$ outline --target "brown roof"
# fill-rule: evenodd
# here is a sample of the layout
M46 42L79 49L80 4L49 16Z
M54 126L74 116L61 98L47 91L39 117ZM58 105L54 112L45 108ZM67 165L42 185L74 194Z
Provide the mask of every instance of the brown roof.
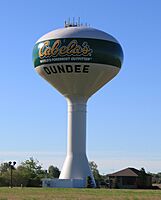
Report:
M110 174L106 175L109 176L127 176L138 177L139 176L141 172L138 170L134 168L128 168L121 170L117 172Z

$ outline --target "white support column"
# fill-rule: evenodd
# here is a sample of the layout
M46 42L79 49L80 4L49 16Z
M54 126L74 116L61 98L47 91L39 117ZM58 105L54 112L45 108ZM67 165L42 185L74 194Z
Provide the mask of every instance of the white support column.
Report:
M68 100L68 140L67 153L68 155L77 154L86 154L86 101L82 100L81 101L73 99L72 100Z
M74 98L69 98L67 99L68 107L68 137L67 150L67 154L61 173L59 178L62 179L79 179L83 178L83 179L89 176L92 178L94 186L95 186L95 182L89 166L86 154L86 104L87 100L86 99Z

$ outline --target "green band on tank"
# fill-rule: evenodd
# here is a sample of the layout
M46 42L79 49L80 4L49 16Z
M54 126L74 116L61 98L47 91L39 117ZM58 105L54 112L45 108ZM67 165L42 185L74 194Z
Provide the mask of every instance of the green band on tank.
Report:
M87 63L93 63L106 64L114 66L121 68L121 65L123 61L123 52L121 46L117 43L110 41L102 40L98 39L80 38L67 38L63 39L58 39L46 40L38 43L34 46L33 53L33 60L34 68L43 64L56 63L74 62Z

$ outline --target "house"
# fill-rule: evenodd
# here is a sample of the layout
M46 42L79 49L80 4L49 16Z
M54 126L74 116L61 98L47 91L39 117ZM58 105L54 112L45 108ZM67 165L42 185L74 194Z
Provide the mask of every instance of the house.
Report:
M152 186L152 179L151 175L147 174L144 170L145 169L139 170L138 170L134 168L128 168L121 170L117 172L110 174L107 175L109 182L109 187L111 188L128 189L146 188L151 188Z

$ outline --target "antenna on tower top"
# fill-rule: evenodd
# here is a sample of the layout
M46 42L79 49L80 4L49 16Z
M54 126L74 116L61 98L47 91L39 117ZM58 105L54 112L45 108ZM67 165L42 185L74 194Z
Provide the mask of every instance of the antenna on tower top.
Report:
M80 17L78 17L78 26L80 26Z
M79 27L83 26L88 27L89 26L86 22L85 24L81 23L80 17L78 17L78 18L75 22L75 18L74 16L72 22L71 22L69 17L67 22L65 19L64 26L65 28L72 27Z
M75 26L75 18L73 16L73 24L71 25Z

